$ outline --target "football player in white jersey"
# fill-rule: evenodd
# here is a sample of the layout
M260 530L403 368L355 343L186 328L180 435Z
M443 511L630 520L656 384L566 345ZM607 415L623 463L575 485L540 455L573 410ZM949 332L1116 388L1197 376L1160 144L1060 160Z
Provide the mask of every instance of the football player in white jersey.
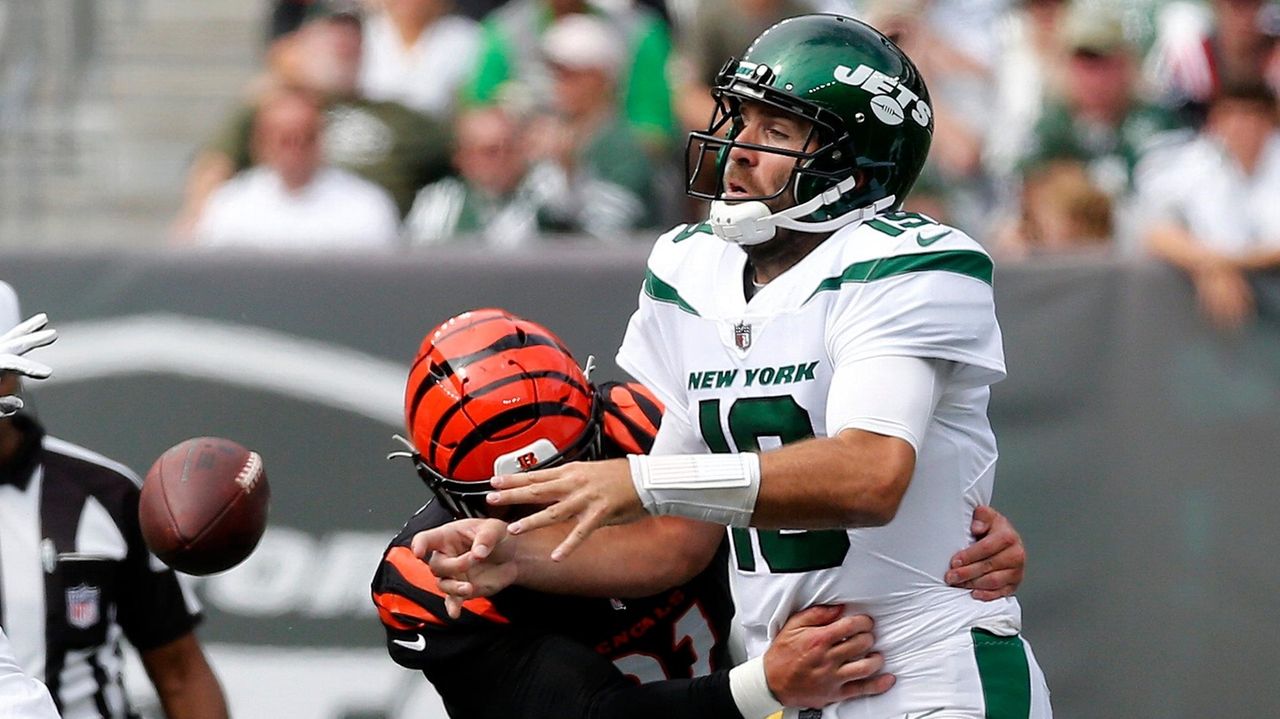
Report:
M991 260L981 246L962 232L900 208L925 162L934 124L928 91L914 64L888 39L862 22L830 14L786 19L765 32L721 73L714 92L718 107L708 131L691 135L690 193L713 200L708 224L678 228L659 239L649 259L644 286L617 359L620 365L656 393L668 409L651 454L493 478L492 504L546 504L548 508L509 525L511 535L567 522L551 558L562 561L596 528L653 515L672 515L733 527L733 592L749 655L759 654L790 613L815 603L842 604L876 618L877 646L897 684L881 696L837 703L822 710L821 717L1049 717L1051 712L1045 680L1020 632L1020 607L1012 597L984 603L946 582L949 557L969 541L969 514L990 500L997 452L986 412L990 385L1005 376L1002 341L994 310ZM443 588L461 597L487 592L488 569L511 557L489 525L478 529L469 552L431 557ZM581 551L594 554L602 544L591 541ZM439 549L430 536L417 549Z

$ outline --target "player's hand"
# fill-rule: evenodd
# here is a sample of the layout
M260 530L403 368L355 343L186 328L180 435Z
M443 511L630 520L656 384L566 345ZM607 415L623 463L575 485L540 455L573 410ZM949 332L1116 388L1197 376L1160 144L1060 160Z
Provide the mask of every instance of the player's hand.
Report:
M873 619L865 615L844 616L841 606L818 605L793 614L784 625L764 655L766 681L770 690L783 705L794 707L822 707L834 702L883 693L893 686L896 677L879 673L883 667L883 657L874 651Z
M1026 553L1021 537L1007 518L989 506L980 506L975 509L971 525L971 532L977 541L954 555L944 579L949 585L969 589L973 598L988 601L1014 594L1024 577Z
M489 504L501 506L526 504L545 505L544 509L512 523L508 530L514 535L561 522L574 522L574 527L550 555L552 560L559 562L575 550L594 530L606 525L630 522L647 516L632 482L629 462L625 458L601 461L577 462L547 469L493 477L491 484L496 490L485 497Z
M476 597L490 596L514 583L518 575L514 554L504 544L510 536L505 522L496 518L459 520L416 534L411 543L413 553L428 563L445 597L446 610L451 618L460 618L463 601Z
M48 322L47 316L42 313L34 316L14 327L0 337L0 372L13 372L36 379L43 379L52 375L52 369L48 366L24 357L27 351L50 344L57 338L56 330L45 328ZM23 408L23 401L15 395L0 396L0 416L6 416Z

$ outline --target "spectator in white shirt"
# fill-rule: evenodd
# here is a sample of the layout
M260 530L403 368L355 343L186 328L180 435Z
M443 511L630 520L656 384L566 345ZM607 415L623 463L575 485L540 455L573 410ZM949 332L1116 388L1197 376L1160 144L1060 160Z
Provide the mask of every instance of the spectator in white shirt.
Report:
M283 91L265 100L256 115L253 133L253 153L257 164L220 187L211 197L198 220L195 232L198 243L205 246L237 246L287 250L392 248L397 242L399 220L396 206L387 191L351 173L323 164L320 140L324 119L320 104L311 96L297 91Z
M460 89L472 77L481 43L480 25L476 21L451 12L452 4L446 0L383 0L381 10L365 19L363 26L363 53L360 82L364 95L370 99L395 101L423 113L444 119L452 114Z
M1206 126L1196 138L1182 146L1151 155L1139 168L1138 189L1146 247L1151 253L1186 272L1194 284L1202 311L1217 325L1227 330L1245 326L1255 313L1255 292L1250 283L1250 274L1280 269L1280 144L1276 102L1268 87L1260 82L1226 83L1210 106Z

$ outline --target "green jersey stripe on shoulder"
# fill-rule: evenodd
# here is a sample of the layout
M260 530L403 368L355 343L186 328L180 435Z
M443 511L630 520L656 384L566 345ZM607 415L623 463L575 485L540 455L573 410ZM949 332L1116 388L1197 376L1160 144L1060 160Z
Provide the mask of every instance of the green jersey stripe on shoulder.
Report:
M668 303L676 306L680 309L695 316L700 316L698 312L681 297L676 289L659 278L651 270L647 270L644 282L644 292L655 301Z
M911 272L939 271L963 274L992 285L993 275L993 263L985 253L969 250L948 250L935 252L903 255L860 262L850 265L839 275L822 280L806 302L821 292L839 289L843 284L875 281Z
M686 225L673 237L672 242L677 243L681 242L691 237L696 234L701 233L711 234L712 231L708 221L700 224L690 224Z

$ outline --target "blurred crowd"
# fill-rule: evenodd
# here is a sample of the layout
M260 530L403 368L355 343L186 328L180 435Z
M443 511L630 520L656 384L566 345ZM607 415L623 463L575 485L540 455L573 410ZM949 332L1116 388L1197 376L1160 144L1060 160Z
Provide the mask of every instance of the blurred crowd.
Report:
M1221 326L1239 326L1254 310L1249 274L1280 268L1280 154L1276 97L1280 87L1280 5L1264 0L575 0L275 0L263 70L238 107L198 151L189 170L183 207L174 225L175 242L208 246L410 248L444 245L512 249L570 234L604 243L650 242L656 229L704 218L706 209L684 195L685 132L705 128L713 110L708 90L727 57L740 55L752 37L783 17L817 10L858 16L892 37L917 63L931 90L936 126L929 164L904 208L959 226L1006 259L1068 254L1151 254L1187 271L1206 313Z

